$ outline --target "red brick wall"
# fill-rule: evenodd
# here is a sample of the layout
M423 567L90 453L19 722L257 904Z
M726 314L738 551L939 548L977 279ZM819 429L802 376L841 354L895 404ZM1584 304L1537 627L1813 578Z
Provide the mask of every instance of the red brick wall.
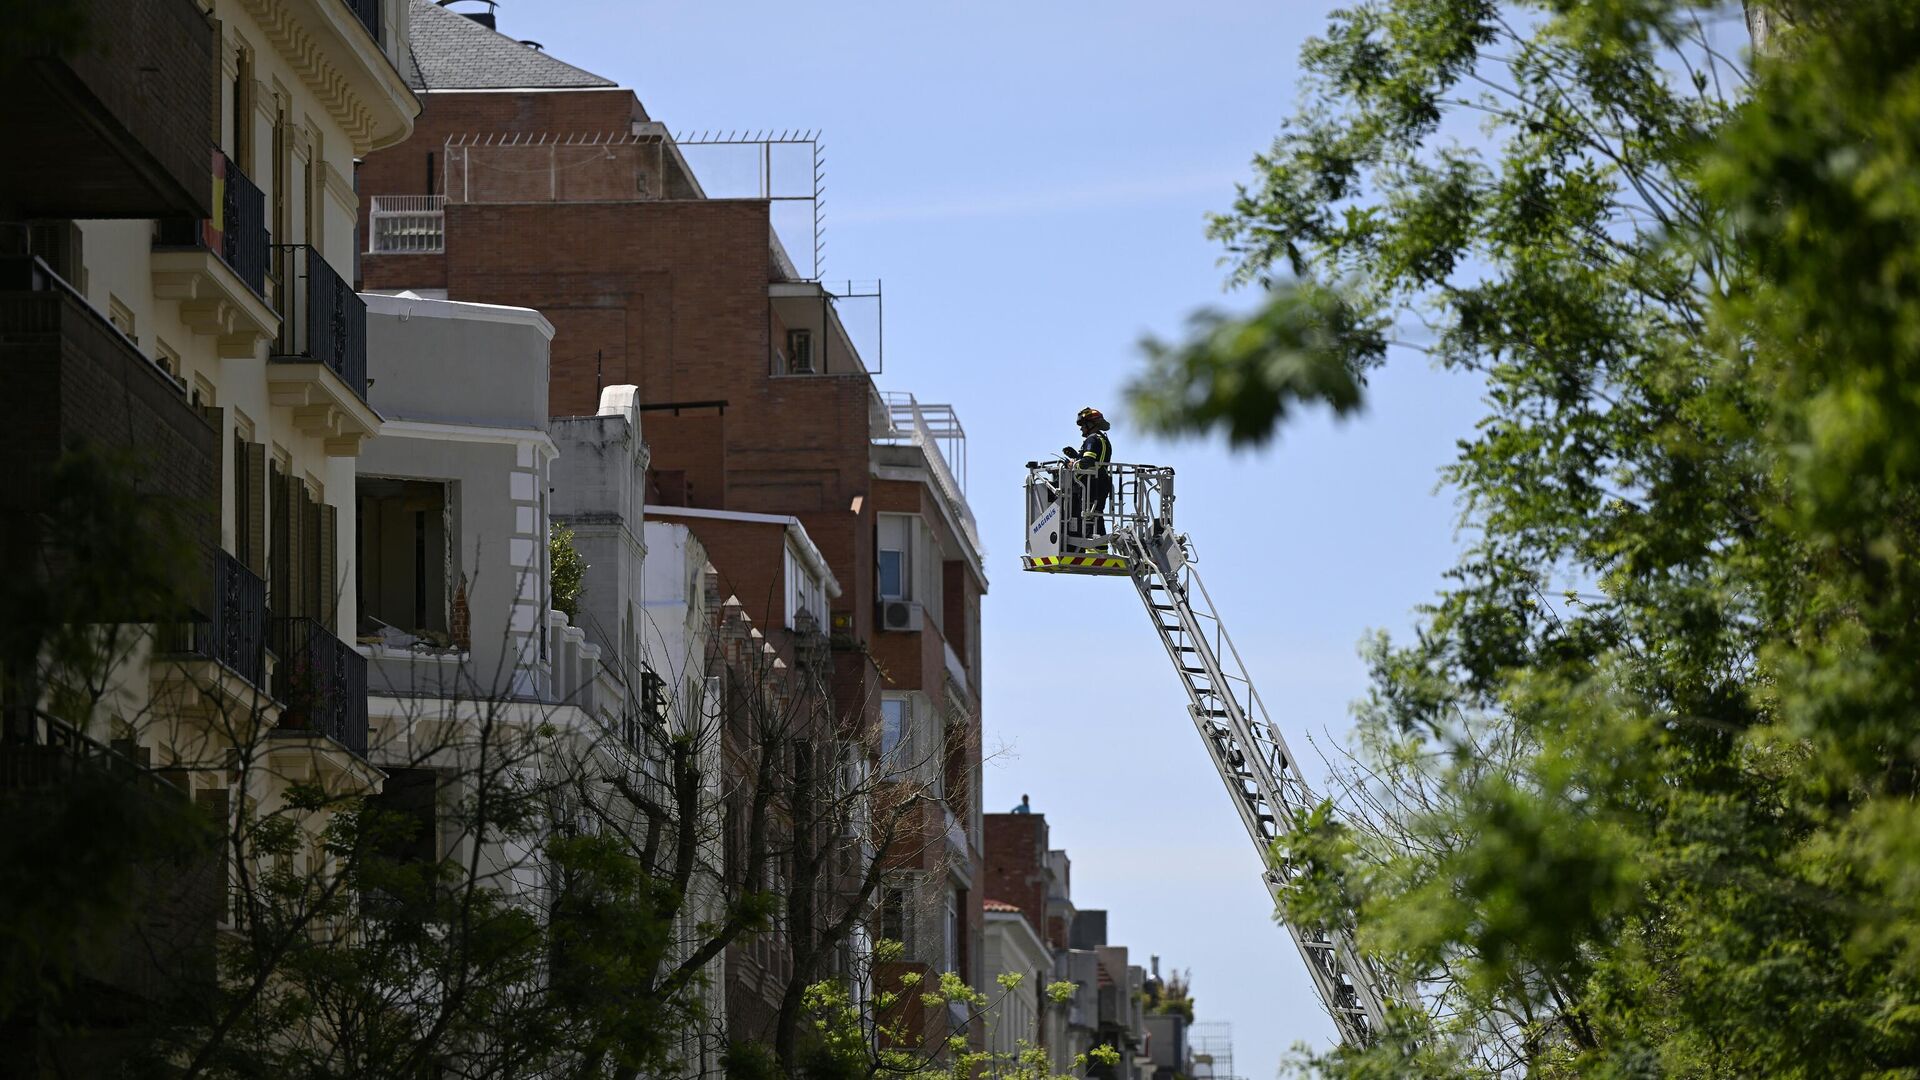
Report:
M726 507L726 416L721 408L705 408L683 412L655 411L643 415L643 433L654 462L650 469L661 492L658 497L650 496L650 501L664 504L719 509Z
M987 898L1015 905L1042 940L1053 940L1046 927L1047 884L1045 858L1049 841L1045 816L1040 814L985 814L984 819L984 886Z
M785 525L694 517L674 518L669 510L649 514L651 518L683 522L701 542L719 576L719 585L723 600L730 595L739 599L748 615L769 641L785 651L786 635L780 632L786 625L785 564Z
M530 92L436 92L419 94L423 106L409 139L396 146L371 153L358 169L358 188L363 200L361 220L366 220L370 196L444 193L444 147L448 136L478 134L543 134L563 136L630 132L633 121L648 119L635 94L624 88ZM432 158L432 178L429 182L429 154Z

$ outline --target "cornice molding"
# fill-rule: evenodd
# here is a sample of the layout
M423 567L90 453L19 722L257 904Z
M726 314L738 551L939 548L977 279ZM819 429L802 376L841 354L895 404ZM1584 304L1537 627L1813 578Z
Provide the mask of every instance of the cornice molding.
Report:
M356 158L371 151L382 125L353 81L328 55L328 48L318 39L295 9L308 6L280 0L239 0L240 6L255 20L262 32L350 138ZM385 56L376 52L376 64L388 65ZM385 83L384 73L375 72L371 77Z

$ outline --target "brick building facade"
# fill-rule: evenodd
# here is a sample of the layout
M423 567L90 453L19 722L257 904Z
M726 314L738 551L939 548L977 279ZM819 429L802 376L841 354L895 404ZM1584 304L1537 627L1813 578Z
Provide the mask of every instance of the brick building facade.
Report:
M754 514L793 519L838 585L822 611L837 718L825 737L883 751L888 731L914 725L928 766L915 780L939 791L917 823L917 841L887 862L897 879L886 892L913 914L906 958L919 971L957 970L976 985L981 980L979 610L987 583L965 496L913 404L883 397L849 340L830 294L796 272L775 233L769 200L708 198L668 133L633 93L422 0L413 0L414 81L423 103L411 140L367 157L357 184L371 224L361 268L364 288L535 308L554 325L549 404L555 417L590 413L606 385L637 385L651 457L649 503L717 515L683 517L710 552L722 596L735 598L783 655L801 647L788 611L795 582L779 541L747 536L734 526ZM819 343L820 362L790 354L808 340ZM885 610L902 614L891 630L876 620Z

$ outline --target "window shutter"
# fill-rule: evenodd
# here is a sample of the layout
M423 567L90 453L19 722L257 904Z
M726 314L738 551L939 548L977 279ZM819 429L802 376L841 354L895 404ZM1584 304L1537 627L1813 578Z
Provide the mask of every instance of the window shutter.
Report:
M220 451L221 441L217 437L215 443L216 451L213 455L212 504L208 513L200 518L205 530L200 537L211 546L218 547L222 540L222 529L223 525L221 501L225 488L228 467L226 455ZM224 430L224 410L219 407L195 405L195 410L217 431Z
M262 481L266 474L265 444L250 443L245 445L244 471L241 480L245 487L246 564L263 579L268 576L265 502L261 490Z
M226 923L240 923L243 914L237 894L232 891L232 868L231 861L233 826L228 788L218 787L198 790L193 796L195 804L202 810L220 838L220 852L217 885L221 899L221 922Z
M310 619L320 617L321 591L318 580L319 576L318 514L312 492L303 480L298 483L298 558L297 567L299 614Z
M269 604L275 616L283 618L293 615L290 579L293 564L291 560L291 502L288 479L275 461L270 476L271 549L270 553Z
M304 482L294 476L287 479L287 492L283 529L286 550L285 615L289 617L305 616L303 542L304 536L304 508L306 504Z
M319 617L329 631L339 633L338 621L337 550L337 510L333 505L322 504L318 507Z
M212 104L210 142L215 147L221 146L222 137L225 45L223 38L223 21L210 16L208 29L212 37L214 62L209 72L211 81L210 96ZM235 109L239 108L241 103L235 102Z

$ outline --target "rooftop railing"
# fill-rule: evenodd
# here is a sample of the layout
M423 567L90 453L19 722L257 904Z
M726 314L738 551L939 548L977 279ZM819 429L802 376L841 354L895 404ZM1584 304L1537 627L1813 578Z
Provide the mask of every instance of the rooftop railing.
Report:
M372 196L368 234L368 254L438 254L445 250L445 195L411 195L407 196Z
M922 404L907 392L879 392L885 410L886 428L875 432L873 442L883 445L911 445L921 447L937 486L953 508L969 541L976 550L983 550L974 516L966 498L964 477L966 472L965 433L953 408L945 404Z

